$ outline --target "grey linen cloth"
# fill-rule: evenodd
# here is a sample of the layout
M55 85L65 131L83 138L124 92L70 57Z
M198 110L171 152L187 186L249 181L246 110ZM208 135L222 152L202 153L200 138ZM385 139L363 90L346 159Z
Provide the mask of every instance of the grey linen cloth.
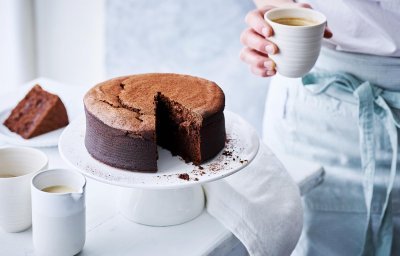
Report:
M262 143L256 157L246 168L224 179L208 183L203 186L206 193L208 212L217 219L239 239L247 249L251 256L290 255L299 239L303 222L303 214L299 189L281 163L267 146Z

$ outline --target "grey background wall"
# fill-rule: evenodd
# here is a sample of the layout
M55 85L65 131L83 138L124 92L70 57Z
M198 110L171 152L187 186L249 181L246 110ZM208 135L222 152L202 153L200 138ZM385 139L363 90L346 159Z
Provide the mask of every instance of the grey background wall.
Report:
M106 0L105 10L106 68L107 77L129 74L148 72L166 72L183 73L203 77L216 82L222 87L226 95L226 109L239 113L253 125L260 133L268 79L258 78L251 74L247 66L240 61L238 56L241 46L239 39L240 33L245 27L244 18L247 12L255 7L251 0L205 0L201 1L169 0L160 1L154 0Z

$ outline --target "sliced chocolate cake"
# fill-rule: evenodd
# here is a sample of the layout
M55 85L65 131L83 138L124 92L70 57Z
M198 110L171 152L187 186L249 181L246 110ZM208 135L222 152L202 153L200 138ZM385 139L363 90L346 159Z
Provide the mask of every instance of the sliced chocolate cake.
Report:
M27 139L52 131L64 127L68 124L68 117L66 109L60 98L56 95L50 93L42 89L39 85L35 85L21 101L17 105L12 111L9 117L5 120L4 124L9 130L18 134L24 138Z
M224 99L224 92L214 83L204 79L186 75L153 73L116 78L100 83L89 91L84 98L86 117L86 128L85 145L88 151L94 158L111 166L135 171L152 172L157 171L157 144L171 151L172 154L181 156L185 161L198 165L215 156L224 146L225 142Z

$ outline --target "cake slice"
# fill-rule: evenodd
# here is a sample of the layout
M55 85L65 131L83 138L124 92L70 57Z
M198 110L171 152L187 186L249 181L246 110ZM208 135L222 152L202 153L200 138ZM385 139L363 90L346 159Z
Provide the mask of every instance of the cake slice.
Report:
M17 105L12 111L9 117L4 122L4 124L9 130L18 134L24 138L27 139L52 131L64 127L69 123L66 109L63 103L59 97L44 90L39 85L35 85L21 101Z

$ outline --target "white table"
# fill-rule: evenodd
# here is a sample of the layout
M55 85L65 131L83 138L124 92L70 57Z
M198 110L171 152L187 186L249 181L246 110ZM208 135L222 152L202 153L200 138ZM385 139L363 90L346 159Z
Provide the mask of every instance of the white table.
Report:
M118 188L88 179L87 190L87 239L84 250L80 255L94 255L98 256L107 255L206 255L212 252L219 251L218 255L227 255L236 250L236 255L244 255L245 250L238 240L215 219L205 211L196 219L182 225L167 227L153 227L137 224L127 220L118 213L115 207ZM34 255L31 237L31 229L21 233L11 234L0 230L0 255ZM60 157L56 148L41 149L49 156L49 168L68 168Z
M116 201L118 188L113 186L101 183L88 179L87 190L87 239L84 249L80 255L116 255L120 256L129 255L172 255L176 256L183 255L247 255L245 248L233 234L205 211L197 218L182 225L166 227L153 227L137 224L127 220L117 212ZM306 192L321 181L323 172L322 168L315 164L297 160L280 156L283 163L299 185L302 192ZM31 229L23 232L14 234L6 233L0 229L0 255L14 256L34 255ZM57 148L42 148L49 158L49 168L69 168L60 157ZM27 84L53 84L57 82L44 78L39 78ZM80 89L75 90L76 94L77 104L80 104L84 90ZM6 145L0 141L0 146ZM292 163L297 163L294 167Z

